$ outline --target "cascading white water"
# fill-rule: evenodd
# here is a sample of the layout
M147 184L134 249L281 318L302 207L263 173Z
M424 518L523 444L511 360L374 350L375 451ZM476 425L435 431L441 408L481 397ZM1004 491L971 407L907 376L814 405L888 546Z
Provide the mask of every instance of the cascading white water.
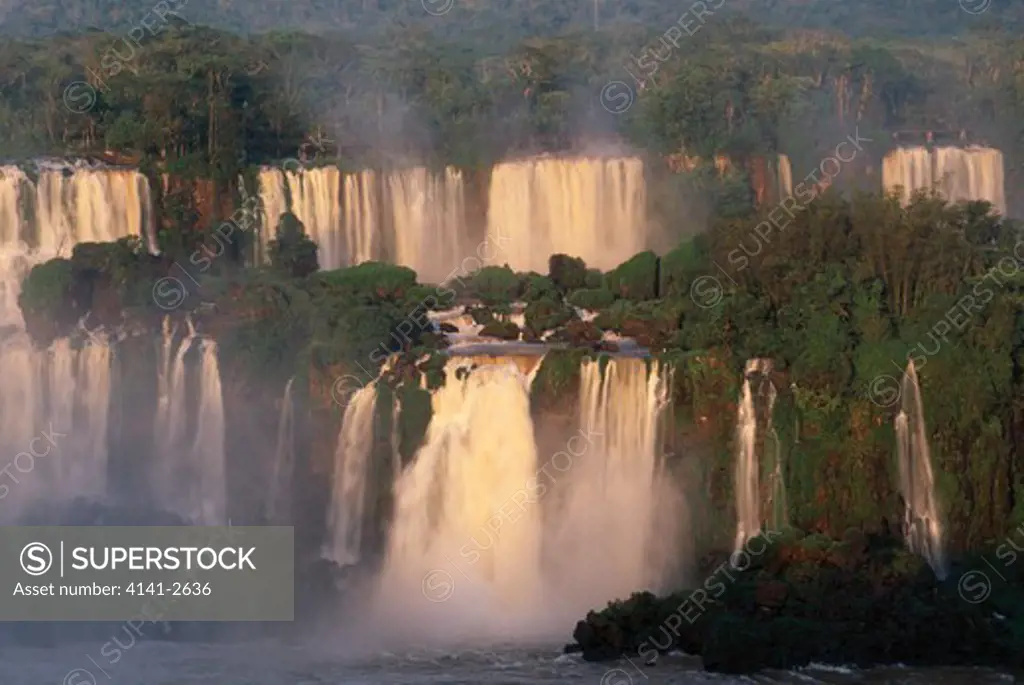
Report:
M786 154L778 154L778 190L780 199L793 196L792 170L790 160Z
M5 497L3 521L12 521L34 502L43 501L54 503L67 502L79 497L94 500L103 499L107 493L107 433L111 384L112 355L109 346L98 338L74 350L67 339L58 339L48 349L36 350L26 334L19 332L0 343L0 377L3 381L0 391L0 450L10 458L10 492Z
M440 282L450 275L465 258L475 256L466 227L463 178L461 172L452 168L447 168L442 176L423 168L414 168L387 174L386 196L391 202L390 213L394 220L395 258L396 263L414 268L421 282Z
M278 422L276 445L269 483L270 488L266 504L265 514L267 521L284 525L290 520L291 496L294 474L295 460L294 429L294 403L292 395L293 377L286 384L282 399Z
M639 359L609 359L603 373L599 362L583 362L578 428L552 458L539 461L530 406L530 386L540 367L537 359L468 357L449 360L444 385L432 393L433 414L423 446L398 478L395 487L395 514L374 607L377 617L390 626L398 615L418 639L425 639L422 624L430 623L430 633L452 639L535 637L547 630L558 630L581 611L645 587L657 590L676 554L678 516L686 516L668 484L659 447L659 425L669 401L672 371Z
M995 149L972 146L967 148L941 147L931 149L923 147L899 148L890 152L883 161L883 187L887 190L900 186L904 203L908 202L914 192L921 189L929 190L934 187L950 202L985 200L991 203L997 212L1004 215L1006 210L1003 154Z
M901 493L906 506L906 539L909 550L925 558L940 579L944 579L947 573L940 509L936 494L922 400L915 367L910 360L902 381L902 408L895 421Z
M343 186L342 209L344 215L343 236L348 249L346 260L335 266L348 266L382 258L383 252L383 227L380 208L378 204L378 174L373 171L364 171L345 175Z
M600 605L611 597L625 597L641 589L659 590L669 563L678 551L673 544L676 531L664 527L686 513L678 509L663 468L658 429L669 401L672 372L653 361L649 370L644 359L621 358L608 360L603 373L599 361L586 360L582 363L579 408L579 434L570 439L560 455L569 455L569 459L551 457L551 471L559 480L551 485L560 493L558 510L549 512L551 536L544 541L550 552L546 575L558 589L553 593L570 612Z
M514 270L547 273L549 255L560 253L581 257L589 265L606 271L647 248L646 195L643 162L637 158L576 158L572 159L544 158L498 164L492 171L488 201L487 234L493 244L505 245L505 249L491 260L498 265L508 263Z
M268 224L260 235L264 255L280 217L288 208L287 197L291 198L291 210L304 225L308 236L318 244L321 269L333 269L375 260L383 260L413 268L423 281L438 281L449 275L472 251L467 234L462 173L450 167L440 175L420 166L386 172L368 171L342 174L336 166L295 171L266 167L259 172L260 195Z
M361 557L367 490L370 484L370 460L373 451L374 421L377 395L376 380L352 394L345 410L335 452L331 499L327 521L328 539L322 555L340 566L355 565Z
M111 241L131 235L142 236L155 251L148 181L136 171L41 163L35 181L18 166L0 166L0 379L0 446L6 455L31 454L32 444L47 456L30 461L23 456L16 468L24 470L4 507L13 517L36 499L57 502L78 497L103 498L107 490L107 431L113 357L107 342L94 334L77 350L65 339L56 340L48 349L37 350L27 333L17 301L22 281L31 267L57 256L69 257L76 243ZM55 442L30 442L49 431Z
M222 388L216 341L204 338L201 342L200 375L200 391L197 426L191 452L192 460L192 486L199 499L193 503L193 511L199 512L195 519L203 525L225 525L227 521L227 493L225 451L225 419Z
M526 490L537 473L537 455L528 396L532 375L525 375L514 363L485 364L469 370L473 363L466 359L452 359L445 367L445 384L432 394L433 413L424 443L412 463L400 474L395 487L395 514L375 608L383 617L404 616L431 606L418 603L419 598L442 603L445 615L437 627L449 638L518 633L513 627L544 611L541 576L541 509L527 503L511 518L506 517L518 493L527 497ZM458 585L450 596L436 596L445 577Z
M757 393L759 393L763 376L771 371L771 361L766 359L750 359L745 366L741 394L737 409L736 442L735 486L737 513L737 530L734 548L736 552L742 550L747 541L760 533L762 526L760 486L760 461L757 451L758 422L755 400L755 387L751 381L751 376L757 376ZM769 380L768 405L769 417L773 407L776 392Z
M749 539L757 535L761 528L759 497L759 472L756 454L756 438L757 422L752 390L749 378L744 378L739 405L737 409L735 482L737 513L737 531L734 549L740 551Z
M165 320L161 350L158 409L154 428L156 457L151 474L151 488L159 506L201 525L223 525L226 521L227 502L225 456L225 418L216 342L198 337L189 320L189 332L172 357L174 330ZM198 338L200 345L198 401L190 401L188 394L186 357ZM189 409L196 406L194 439L188 441Z

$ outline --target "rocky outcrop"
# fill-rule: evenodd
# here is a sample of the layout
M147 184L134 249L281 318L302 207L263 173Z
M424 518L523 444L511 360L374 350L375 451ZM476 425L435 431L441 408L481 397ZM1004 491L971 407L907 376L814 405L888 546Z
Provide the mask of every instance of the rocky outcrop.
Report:
M663 598L642 592L589 615L575 627L573 651L581 651L586 660L601 660L636 655L647 660L655 654L678 649L701 656L706 670L733 673L749 673L764 669L790 669L818 662L868 666L899 663L916 666L967 666L1020 667L1022 645L1007 619L988 607L963 601L955 579L940 583L924 561L906 552L898 540L851 533L842 542L815 535L799 540L766 539L713 570L701 586Z

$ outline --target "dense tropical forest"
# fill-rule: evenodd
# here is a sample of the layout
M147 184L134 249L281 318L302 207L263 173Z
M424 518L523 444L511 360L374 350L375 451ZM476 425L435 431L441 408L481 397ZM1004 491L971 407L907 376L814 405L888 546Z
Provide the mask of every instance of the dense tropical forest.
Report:
M699 550L723 545L735 524L732 441L740 372L749 358L772 358L779 390L774 419L787 471L788 525L824 538L822 555L849 529L891 533L903 513L893 458L902 369L913 359L920 374L949 549L957 555L993 548L1024 516L1024 242L1019 225L980 201L953 205L923 194L907 205L880 192L882 156L901 144L922 144L929 133L953 145L982 144L1003 151L1009 215L1024 214L1024 4L940 0L846 3L806 0L708 0L677 8L653 2L464 0L252 3L1 2L0 95L0 156L14 162L37 157L96 158L140 167L154 188L161 255L150 254L137 239L76 245L73 254L32 268L19 299L28 329L40 343L73 333L85 314L113 328L134 317L155 332L167 310L198 312L220 346L227 397L272 396L294 376L314 399L308 448L307 519L322 525L325 474L337 431L336 378L377 375L387 354L399 354L387 391L402 384L401 452L407 464L421 443L431 412L427 388L440 384L446 341L420 322L427 310L469 303L473 319L492 337L535 342L547 331L569 348L547 354L531 389L540 408L569 406L579 383L581 356L613 351L599 341L608 330L633 339L675 368L674 463L701 518L692 523ZM466 168L472 186L496 161L551 152L610 152L644 157L647 191L666 245L602 273L572 255L552 255L547 273L521 273L496 265L464 272L444 287L429 284L405 267L376 263L328 271L318 269L317 249L293 214L283 214L265 266L252 266L248 247L259 213L242 191L260 164L335 165L350 169L415 163ZM200 287L168 309L160 289L176 264L205 258ZM763 196L765 162L782 153L792 160L795 201ZM855 151L826 182L807 180L846 140ZM977 618L973 613L942 635L956 641ZM250 412L272 425L277 410L267 401ZM522 327L509 317L515 301L526 303ZM739 654L749 647L742 635L728 644ZM585 322L575 306L599 313ZM919 581L918 566L899 572ZM1012 615L1018 597L998 610Z
M0 47L0 147L7 157L97 155L137 164L150 175L212 181L220 200L204 215L189 194L158 193L163 268L192 251L236 210L238 179L258 164L298 157L302 164L378 165L415 160L477 168L516 154L593 149L637 150L660 167L680 154L707 159L723 154L734 162L726 175L705 164L658 181L671 251L661 258L641 254L604 280L580 276L529 285L531 276L484 270L479 281L499 288L490 300L543 299L546 320L562 326L574 317L553 293L608 312L604 325L629 332L639 326L654 350L689 359L714 349L735 369L751 356L773 356L792 374L794 402L834 439L816 442L823 452L891 454L891 436L867 440L865 431L889 431L888 408L869 401L871 380L902 367L938 321L998 265L1021 260L1014 224L988 215L983 204L952 207L925 197L907 209L879 194L879 159L894 146L893 133L928 131L997 147L1005 153L1011 214L1024 158L1024 45L1009 9L972 14L956 7L957 36L848 38L835 31L775 27L727 6L702 18L698 27L673 43L640 7L615 13L616 28L584 29L580 6L567 16L563 34L483 41L477 29L446 38L416 22L391 22L365 40L350 33L319 35L284 31L246 36L196 25L200 6L186 5L148 21L142 36L97 31L6 41ZM924 370L941 469L979 477L947 479L961 547L998 533L1019 503L1016 438L1020 420L1022 316L1015 268L987 284L993 291ZM784 151L793 160L794 184L852 135L869 141L832 182L835 191L865 187L875 194L811 193L789 222L769 238L752 233L770 207L756 208L746 161ZM399 303L371 294L360 309L325 303L327 361L366 356L407 315L404 291ZM834 484L873 480L854 460L836 463L851 474L840 477L807 461L806 477L827 490L807 499L804 523L828 519L830 531L874 517L874 505L844 502L848 487L824 497ZM80 270L64 265L38 268L26 286L22 302L31 325ZM104 263L128 304L153 307L148 282L123 244ZM311 245L289 224L278 243L276 263L289 278L313 278ZM245 256L243 229L209 274L229 275ZM732 385L715 400L694 380L685 404L733 401ZM629 106L617 113L604 88L615 80L628 88ZM908 1L893 9L893 32L909 33L899 17L922 6ZM735 273L718 274L741 247L749 257ZM697 205L710 205L709 231L689 217ZM480 22L497 10L490 4L468 9ZM339 291L316 286L313 297L352 292L349 280ZM283 331L267 332L268 348L291 338ZM772 17L785 18L797 5L777 2ZM728 491L727 455L715 482ZM46 26L46 5L35 7L35 27ZM459 7L430 21L458 22ZM957 391L945 396L942 379L956 377ZM541 2L538 17L556 10Z
M211 6L183 3L133 10L115 27L110 20L83 31L9 40L0 45L0 148L7 159L43 154L80 155L110 150L173 170L229 180L247 165L295 156L312 136L327 143L319 159L357 166L373 161L416 158L476 167L513 154L615 143L662 155L681 152L706 158L719 154L739 158L784 151L797 169L810 168L856 126L868 137L889 141L889 132L935 130L1003 149L1011 181L1018 172L1024 131L1021 35L1010 8L969 14L954 3L885 3L886 10L859 9L853 24L887 20L893 29L853 39L843 10L833 8L833 30L814 29L815 21L797 22L787 14L805 6L810 17L832 3L771 3L781 28L738 3L667 10L599 7L613 16L596 31L586 21L591 3L509 5L507 17L489 2L432 16L417 3L404 2L397 9L369 3L350 10L390 17L328 35L281 29L248 37L205 26ZM45 27L47 8L35 4L9 10L4 28L18 27L17 18ZM932 37L907 35L924 19L948 18L947 34ZM313 19L321 29L347 15L319 7ZM263 9L244 15L260 29L258 15L288 27L289 21ZM473 21L517 27L514 31L480 28L461 13L472 12ZM408 21L394 19L396 11L415 15ZM219 12L231 13L231 3L218 3ZM78 30L93 21L81 16Z

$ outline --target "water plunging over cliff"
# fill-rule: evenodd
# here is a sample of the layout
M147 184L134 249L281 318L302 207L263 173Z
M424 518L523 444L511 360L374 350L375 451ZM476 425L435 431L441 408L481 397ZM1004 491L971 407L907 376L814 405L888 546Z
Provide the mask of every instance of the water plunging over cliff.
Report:
M189 332L172 356L175 331L165 318L160 363L158 408L155 425L156 455L151 477L153 493L160 507L203 525L223 525L227 519L227 493L225 463L225 418L216 342L199 337L189 321ZM198 398L189 400L186 358L197 339L200 343L200 353L196 371L199 378ZM193 406L198 407L191 423L188 410ZM190 424L194 426L194 439L187 439Z
M74 246L83 242L111 241L131 235L145 236L151 250L156 249L152 233L149 188L145 177L135 171L93 168L39 163L35 180L17 166L0 166L0 379L0 447L5 455L20 455L14 467L18 480L6 499L5 508L12 516L35 500L58 501L80 497L103 499L107 489L107 432L113 358L106 338L94 331L80 347L73 347L68 339L56 339L48 349L37 349L29 337L17 302L22 280L31 267L57 256L69 257Z
M973 200L988 200L1001 215L1006 213L1003 155L999 150L972 146L967 148L941 147L930 149L923 147L899 148L890 152L883 161L883 185L886 191L901 185L903 202L908 202L912 193L920 189L930 189L934 187L950 202Z
M408 617L418 609L425 612L431 604L417 605L419 599L445 603L445 629L469 637L482 630L491 635L542 610L540 569L541 519L539 507L526 504L511 521L504 516L519 492L527 502L527 487L537 472L537 456L529 400L531 377L523 374L515 364L485 364L471 370L471 360L454 358L445 366L445 385L432 393L433 414L424 443L412 463L401 473L395 487L395 511L377 608L385 615L400 614Z
M334 469L328 518L328 539L323 551L324 557L342 566L356 564L361 557L367 490L371 483L370 464L374 441L374 423L377 395L376 380L352 394L345 409L334 457Z
M108 242L133 235L142 237L151 251L156 251L149 186L146 177L136 171L47 164L38 168L38 178L34 181L17 166L0 166L0 328L9 325L22 326L22 318L17 306L20 283L32 266L58 256L69 257L74 245L85 242Z
M267 521L273 524L286 525L290 520L292 500L291 496L295 471L295 433L294 400L292 394L294 376L286 384L281 402L276 439L276 444L269 485L270 489L267 500L265 513Z
M386 261L414 268L423 282L440 281L456 269L463 259L474 254L467 232L462 173L452 167L439 174L422 167L382 172L370 171L343 174L336 166L296 171L265 167L259 173L260 196L266 217L260 243L264 256L281 215L289 208L303 224L309 237L318 244L321 269L333 269L373 260Z
M937 501L921 395L915 367L912 360L908 365L902 380L902 408L895 421L901 493L906 506L905 530L908 549L926 559L941 580L947 574L940 509Z
M76 496L99 501L107 495L107 433L111 387L112 354L108 344L98 336L75 350L67 339L58 339L47 349L37 350L24 333L17 333L0 343L0 453L8 455L11 479L6 481L10 491L5 495L4 513L0 520L12 521L33 502L44 501L52 504L72 501Z
M504 245L502 253L491 260L498 265L508 263L514 270L547 273L549 255L563 253L583 258L589 266L605 270L613 268L647 247L646 194L643 163L638 158L578 159L543 158L497 164L492 171L488 203L487 233L494 244Z
M790 160L786 154L778 154L777 172L779 199L793 196L792 169Z
M653 361L649 370L645 359L609 359L602 373L599 361L582 361L579 408L579 431L551 460L549 471L557 477L552 488L560 492L561 505L550 512L549 573L557 582L556 596L577 611L601 605L610 597L625 597L644 588L657 591L669 564L678 552L672 542L680 531L663 528L686 514L678 509L665 473L658 429L669 402L672 372Z
M762 500L760 492L760 481L761 461L758 455L758 420L756 400L764 393L767 398L767 413L771 415L776 394L773 384L765 377L772 369L771 361L766 359L751 359L746 363L741 393L737 409L736 444L735 486L737 511L737 530L734 550L740 551L749 539L758 535L762 528Z

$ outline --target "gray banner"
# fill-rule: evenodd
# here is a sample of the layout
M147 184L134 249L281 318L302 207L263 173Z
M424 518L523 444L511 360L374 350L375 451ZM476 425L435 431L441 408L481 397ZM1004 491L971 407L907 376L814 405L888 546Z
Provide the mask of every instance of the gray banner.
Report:
M294 530L290 527L0 527L0 621L105 621L110 620L187 621L291 621L294 617Z

